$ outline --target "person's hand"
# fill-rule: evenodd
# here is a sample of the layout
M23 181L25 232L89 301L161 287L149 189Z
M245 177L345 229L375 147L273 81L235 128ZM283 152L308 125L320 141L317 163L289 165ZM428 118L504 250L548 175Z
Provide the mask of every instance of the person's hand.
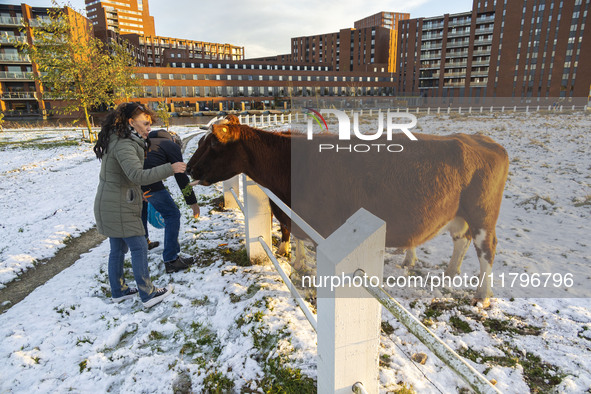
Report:
M196 218L197 219L200 215L200 208L198 204L196 203L191 205L190 206L191 210L192 208L194 218Z
M177 163L172 163L172 166L174 173L184 173L186 170L186 164L183 162L175 162Z

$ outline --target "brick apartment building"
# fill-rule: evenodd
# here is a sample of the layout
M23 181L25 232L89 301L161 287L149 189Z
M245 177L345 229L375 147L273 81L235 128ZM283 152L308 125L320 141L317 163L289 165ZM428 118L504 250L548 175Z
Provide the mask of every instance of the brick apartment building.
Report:
M387 71L388 56L392 57L389 39L390 29L378 26L359 29L342 29L348 52L342 51L348 58L342 67L338 62L314 55L302 61L292 54L262 59L244 59L244 48L238 46L151 35L152 27L131 33L133 18L144 18L149 26L154 20L149 16L147 0L142 0L142 9L134 7L127 2L87 0L87 10L97 36L106 40L127 40L131 45L131 50L137 61L138 67L136 75L145 87L137 100L155 105L159 101L166 101L171 107L190 106L196 108L219 108L219 102L226 108L241 108L243 103L250 107L266 105L278 105L282 108L295 97L330 97L347 96L366 97L394 95L394 75ZM48 8L39 7L33 8L23 4L10 6L0 15L0 32L4 29L4 20L15 25L8 30L17 35L23 21L28 21L47 13ZM1 101L2 109L9 115L23 116L36 114L46 105L39 90L25 98L27 105L14 105ZM22 59L18 74L3 75L11 81L2 83L2 89L16 77L28 84L35 84L30 80L34 65L27 59ZM12 70L7 62L9 57L19 56L11 52L5 55L6 49L3 45L0 49L0 72ZM34 10L32 15L26 18L24 10ZM340 33L336 33L335 45L339 43ZM325 40L328 49L332 43ZM27 86L27 92L33 91Z
M590 0L510 0L474 0L472 11L427 18L419 18L399 21L398 43L399 47L397 92L401 94L433 98L509 98L513 100L526 101L557 98L570 99L588 96L591 82L591 31L589 23Z
M44 113L45 109L50 107L50 103L43 99L43 86L32 78L38 72L37 65L31 62L27 55L20 52L17 44L24 43L34 43L34 38L31 29L48 20L48 7L32 7L26 4L14 5L1 5L0 6L0 110L7 115L17 114L38 115ZM87 36L89 25L88 19L66 6L65 11L73 28L73 32L80 40Z
M125 34L136 34L150 36L155 36L155 28L154 19L149 12L149 5L147 0L85 0L87 17L92 22L96 37L106 37L106 31L112 31L122 35Z

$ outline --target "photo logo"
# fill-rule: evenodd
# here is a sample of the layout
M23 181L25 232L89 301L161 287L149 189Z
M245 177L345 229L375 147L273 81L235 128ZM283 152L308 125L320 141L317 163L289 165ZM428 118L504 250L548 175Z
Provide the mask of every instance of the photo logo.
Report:
M378 112L378 129L372 134L362 133L359 128L359 113L353 112L353 124L351 128L351 119L344 111L332 109L321 109L320 111L309 108L305 108L305 112L308 116L307 123L307 140L313 140L313 122L315 121L323 131L329 132L327 123L323 114L328 115L333 115L337 118L338 124L338 140L351 140L352 133L358 139L364 141L374 141L380 139L384 133L384 112ZM409 113L387 112L385 121L386 125L386 139L391 142L393 133L401 131L412 141L417 141L417 138L411 133L410 129L414 128L417 124L417 118L413 115ZM328 144L319 144L319 151L327 150L355 152L362 153L373 151L401 152L404 148L399 144L352 144L348 145ZM403 123L394 123L394 119L400 118L407 119L411 122Z

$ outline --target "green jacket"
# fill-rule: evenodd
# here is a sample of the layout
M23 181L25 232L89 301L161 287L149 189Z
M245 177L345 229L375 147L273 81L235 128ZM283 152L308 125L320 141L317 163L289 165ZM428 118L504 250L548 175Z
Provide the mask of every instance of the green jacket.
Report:
M142 204L142 193L140 185L147 185L164 179L174 174L171 164L167 163L147 170L143 169L145 146L142 139L134 135L129 138L120 138L115 134L111 134L107 152L102 158L99 180L94 206L94 213L99 233L109 237L122 238L145 235L145 231L141 220Z

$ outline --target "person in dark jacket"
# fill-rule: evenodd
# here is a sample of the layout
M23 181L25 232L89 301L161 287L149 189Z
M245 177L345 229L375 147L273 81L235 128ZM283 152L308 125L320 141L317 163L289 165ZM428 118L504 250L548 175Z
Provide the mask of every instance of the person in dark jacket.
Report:
M165 225L163 258L165 265L166 272L171 273L186 269L195 261L190 258L186 258L179 255L180 249L178 238L180 227L180 212L176 204L162 182L162 180L142 187L148 201L162 215ZM183 163L180 137L161 129L149 132L149 147L143 169L155 168L166 163ZM197 200L190 185L190 178L185 173L176 173L175 178L177 183L184 196L185 201L193 211L194 217L198 217L200 212ZM147 237L148 236L147 217L147 202L144 201L142 214L142 218Z
M165 164L147 170L143 168L146 146L145 140L151 130L153 112L138 103L123 103L109 114L104 122L93 150L101 163L99 182L95 199L94 210L98 231L109 238L111 248L108 263L108 274L112 298L115 303L132 298L138 293L145 307L152 307L171 294L173 287L155 288L150 279L147 256L147 244L141 216L142 208L142 194L140 186L160 181L176 173L184 173L187 166L183 163ZM124 254L130 249L133 274L137 285L137 289L128 286L123 275Z

